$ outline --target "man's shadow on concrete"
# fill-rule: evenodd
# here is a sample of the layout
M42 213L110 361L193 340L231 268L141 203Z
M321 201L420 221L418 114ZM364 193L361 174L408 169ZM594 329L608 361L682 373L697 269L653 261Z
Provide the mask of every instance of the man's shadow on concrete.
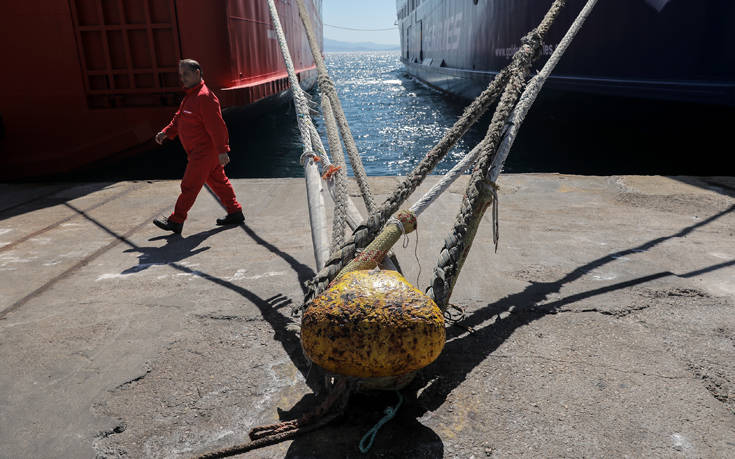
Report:
M273 254L286 261L297 275L298 280L302 293L306 294L306 290L305 282L312 279L316 274L310 267L302 263L289 254L281 250L276 246L270 243L261 237L251 228L247 224L243 223L240 226L250 238L254 240L258 244L265 248Z
M244 223L236 226L222 226L185 237L173 233L152 238L148 241L166 240L166 244L161 247L144 247L136 245L126 239L122 240L131 247L123 252L128 253L139 253L139 263L123 271L122 274L135 274L156 265L165 265L179 271L199 277L233 291L252 303L257 307L263 318L274 329L274 338L280 342L287 354L304 378L312 391L320 391L320 381L314 378L309 378L310 367L301 350L300 338L293 326L293 319L279 311L292 304L292 299L281 293L269 298L262 298L253 292L234 283L209 274L201 269L194 269L181 262L192 256L210 249L210 247L199 247L206 239L220 232L239 228L257 243L288 263L296 273L303 289L305 289L303 282L315 275L313 270L261 237L249 226ZM100 223L94 220L97 225L106 228Z
M165 240L166 244L161 247L142 247L136 246L132 248L125 250L124 253L139 253L138 260L138 265L125 269L121 274L131 274L140 272L152 266L161 265L167 265L180 262L190 257L210 249L210 247L197 247L201 244L208 238L216 234L234 228L223 226L184 237L177 234L164 235L151 238L149 241L154 241Z
M235 226L224 226L185 237L174 234L162 235L150 239L151 241L165 239L168 243L163 247L141 247L125 236L116 232L97 219L67 202L66 206L102 230L128 246L127 253L140 253L139 264L127 269L122 273L135 273L157 264L166 265L179 271L199 277L233 291L249 301L258 308L264 320L268 322L274 331L274 339L280 343L294 364L300 371L313 391L320 390L314 380L308 378L309 365L302 353L299 336L290 326L294 320L278 311L293 302L289 297L281 293L269 298L263 298L252 291L231 282L212 275L201 269L195 270L179 262L210 248L208 247L196 248L206 239L219 232L238 227ZM298 274L299 279L311 279L315 274L312 270L259 236L250 228L243 224L241 228L260 245L287 261Z
M167 243L164 247L141 247L123 235L117 233L100 221L68 203L67 206L101 229L129 247L125 252L140 254L138 264L122 272L129 273L139 272L154 265L166 265L181 272L193 275L235 292L258 308L262 317L273 329L274 339L280 343L294 365L301 373L312 393L306 395L293 409L282 411L281 420L294 419L319 404L324 396L322 381L315 371L310 375L311 366L303 354L299 335L293 326L295 320L279 311L293 302L289 297L281 293L269 298L263 298L254 292L234 283L209 274L202 269L193 269L181 263L185 259L209 249L209 247L199 247L208 237L234 227L221 227L184 237L173 234L154 237L150 241L166 239ZM383 416L382 410L389 405L395 405L396 401L392 393L380 394L377 403L375 397L355 397L345 417L350 422L339 427L328 428L327 436L311 437L313 433L299 439L292 446L293 451L303 451L306 457L344 457L358 451L356 444L368 429ZM443 457L443 447L438 435L412 418L408 418L399 411L396 421L401 421L401 427L394 427L378 437L377 443L393 437L398 444L412 438L411 443L420 451L430 451L422 457ZM313 278L316 272L263 238L244 223L240 228L257 243L288 263L297 274L303 291L306 291L302 281ZM340 429L337 438L332 437L333 429ZM320 442L324 444L315 449Z

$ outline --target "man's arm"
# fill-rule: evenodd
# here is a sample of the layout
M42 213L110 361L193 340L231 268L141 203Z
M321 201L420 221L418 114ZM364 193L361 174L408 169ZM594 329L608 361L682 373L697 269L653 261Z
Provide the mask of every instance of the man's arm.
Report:
M167 138L173 140L177 135L177 129L178 121L180 114L181 108L179 108L170 123L165 127L155 136L155 140L159 145L163 143L164 139Z
M205 127L211 139L215 149L219 156L219 161L222 166L226 165L230 160L227 153L230 151L229 142L229 137L226 125L221 114L220 104L215 100L208 98L202 98L201 105L201 113Z

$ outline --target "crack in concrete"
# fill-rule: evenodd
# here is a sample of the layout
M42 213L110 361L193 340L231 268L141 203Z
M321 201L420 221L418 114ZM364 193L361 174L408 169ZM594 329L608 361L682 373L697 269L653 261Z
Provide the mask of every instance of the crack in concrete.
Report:
M635 312L647 309L653 305L649 305L633 306L626 308L615 310L605 310L597 308L587 308L578 310L576 309L560 309L550 313L554 314L563 313L580 313L591 312L598 313L603 315L607 315L619 318L625 317Z
M143 379L149 374L150 374L152 370L153 369L148 366L146 366L145 373L139 376L129 380L119 385L112 390L112 392L122 390L127 386L131 385L135 382L139 381Z
M121 422L111 430L103 431L99 432L96 438L100 439L104 439L109 437L113 435L119 434L123 432L127 429L127 425L125 422Z
M118 447L101 445L108 438L122 433L127 430L127 425L124 421L120 420L118 424L110 430L98 432L93 443L93 447L96 452L95 458L122 457L128 456L128 452L122 447Z
M253 317L246 317L237 315L217 314L196 314L195 317L202 319L229 321L252 322L264 322L265 320L261 318Z

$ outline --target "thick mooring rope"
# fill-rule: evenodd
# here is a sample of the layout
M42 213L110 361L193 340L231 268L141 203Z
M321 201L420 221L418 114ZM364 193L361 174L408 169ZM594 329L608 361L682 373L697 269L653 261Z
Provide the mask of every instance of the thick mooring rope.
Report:
M355 177L362 194L368 213L373 213L376 207L358 151L334 85L328 74L317 40L313 32L310 18L302 0L297 0L297 4L307 37L318 72L318 82L321 93L329 98L343 140L348 154Z
M354 230L353 235L327 260L324 269L320 270L312 280L306 283L307 289L304 300L304 306L325 289L334 278L356 254L357 250L363 248L372 241L388 220L422 182L428 174L475 122L485 113L508 83L511 75L511 71L523 67L530 67L529 59L534 60L540 56L541 37L545 35L559 10L565 4L565 0L556 0L542 22L529 36L538 37L528 43L533 47L523 46L514 54L511 64L499 72L483 93L479 96L464 110L463 114L453 126L404 180L379 208L368 217L367 221Z
M329 254L326 211L321 193L321 178L315 161L318 156L313 153L311 134L309 127L310 122L308 101L298 81L274 0L268 0L268 5L279 45L287 70L297 116L298 127L304 147L302 157L304 161L305 174L313 248L317 266L321 268Z
M505 68L495 78L484 92L469 106L465 110L463 114L455 124L398 187L396 191L391 195L381 207L370 215L367 220L354 229L352 236L327 260L324 269L320 270L312 280L306 283L307 290L304 300L305 305L322 292L347 263L355 257L357 250L366 247L375 237L390 217L429 173L451 148L487 110L497 98L503 85L507 80L508 72Z
M551 74L571 43L578 33L596 5L599 0L588 0L540 72L532 78L518 102L511 117L502 143L488 173L488 179L492 184L496 181L502 170L503 165L515 140L518 132L525 118L540 92L545 82Z
M458 162L455 166L443 176L441 180L437 183L416 202L408 209L417 217L433 203L455 181L474 163L480 150L480 144L478 144Z
M432 296L440 307L445 310L465 258L470 249L480 221L488 204L493 203L494 237L497 251L497 198L495 181L500 173L520 127L531 106L538 95L544 83L555 67L582 26L596 4L598 0L589 0L583 8L539 74L533 78L522 95L509 119L501 145L497 149L497 153L492 154L492 162L486 170L483 163L476 168L467 191L460 214L441 252L432 284L427 293ZM485 175L481 175L481 169L485 169Z
M322 97L321 105L323 114L329 147L330 155L336 169L334 173L336 189L332 234L332 241L330 253L334 253L342 244L344 240L346 209L347 185L346 178L345 163L340 140L337 134L337 127L330 101L328 97Z

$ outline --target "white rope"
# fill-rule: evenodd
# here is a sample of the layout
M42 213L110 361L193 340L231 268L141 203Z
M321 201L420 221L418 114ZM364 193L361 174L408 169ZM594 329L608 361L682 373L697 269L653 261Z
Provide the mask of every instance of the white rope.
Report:
M312 150L309 130L307 124L307 120L309 113L309 107L307 99L299 83L284 33L281 24L277 9L273 0L267 0L277 37L278 41L287 71L297 115L298 126L301 136L302 141L306 150Z
M372 214L376 207L374 200L360 156L333 83L329 77L318 43L314 35L310 19L302 0L297 0L299 11L318 72L320 89L330 100L339 129L352 166L353 172L364 199L368 214Z
M313 246L317 269L322 270L329 255L329 247L327 231L327 218L321 191L321 180L318 168L311 156L304 161L307 198L309 205L309 214ZM284 61L288 72L288 76L297 113L298 127L304 147L304 154L313 152L310 128L309 107L307 99L298 81L274 0L267 0L273 24Z
M480 149L479 143L459 162L436 184L409 209L417 217L447 189L458 177L462 175L467 168L474 162Z
M347 222L351 229L354 230L363 222L364 218L348 194L346 197L346 213ZM322 153L320 157L324 163L325 167L329 167L332 164L330 159L324 155L324 148L320 137L315 127L309 121L312 137L312 143L317 145L317 149ZM325 180L327 184L330 197L336 204L337 197L336 182L333 176Z
M310 119L306 122L311 136L311 140L312 144L315 148L316 152L312 152L317 156L319 161L322 161L324 168L327 168L333 164L325 149L317 130Z
M370 214L375 208L374 200L367 181L367 177L339 99L333 84L329 76L317 42L314 36L310 20L302 1L297 0L299 11L319 74L321 95L328 98L352 166L355 177L362 194L367 209ZM346 217L348 225L354 230L365 220L350 197L346 194ZM331 197L337 203L336 180L333 176L326 180ZM385 258L383 262L387 269L398 270L390 259L392 255L389 251L389 257ZM331 164L327 158L324 162L327 167ZM312 137L317 130L312 126ZM321 145L321 141L317 133L318 144ZM324 152L323 146L317 149Z
M328 97L322 97L321 103L325 124L330 153L334 160L335 166L339 168L335 173L334 177L335 185L334 213L332 231L331 254L344 243L344 237L346 213L347 188L344 155L342 149L340 140L337 133L337 127L329 99Z

